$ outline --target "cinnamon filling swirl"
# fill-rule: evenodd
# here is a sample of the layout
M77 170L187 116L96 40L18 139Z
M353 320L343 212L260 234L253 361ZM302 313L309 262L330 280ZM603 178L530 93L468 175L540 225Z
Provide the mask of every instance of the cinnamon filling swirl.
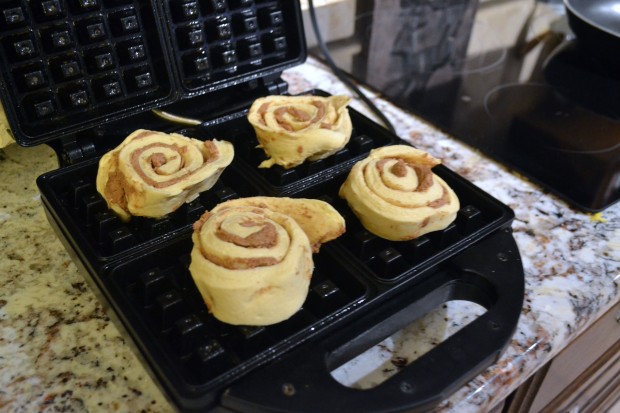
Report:
M344 219L328 204L319 200L272 197L250 197L230 200L222 203L203 215L195 224L192 236L193 245L189 271L209 310L218 320L235 325L270 325L287 319L297 312L306 299L313 270L312 245L333 239L344 232Z
M345 199L364 227L372 233L386 239L396 241L410 240L430 232L443 229L453 222L460 207L459 199L454 192L442 178L432 172L432 168L441 162L424 152L407 145L394 145L373 150L367 158L355 164L339 191L339 195Z
M263 267L274 266L280 262L274 257L256 257L248 258L224 256L220 256L201 249L201 252L206 259L221 267L232 270L241 270Z
M215 183L225 167L230 164L234 155L234 149L231 143L224 141L202 141L175 133L167 134L162 132L143 130L138 130L125 138L121 144L104 155L99 162L96 184L97 190L105 199L109 208L119 215L123 221L128 221L132 215L157 218L174 211L185 202L193 201L200 192L210 189Z
M274 164L278 164L288 168L301 164L305 159L314 160L322 159L334 153L346 145L351 136L352 126L347 107L350 98L343 96L320 97L316 96L270 96L257 99L249 110L248 119L254 128L259 142L269 159L261 163L259 167L269 167Z
M184 155L187 151L186 147L179 146L175 144L157 143L153 143L141 147L133 152L130 159L132 167L144 182L155 188L165 188L174 185L190 176L199 172L217 158L217 148L210 142L209 146L205 141L205 145L209 150L209 156L205 159L203 164L196 169L188 171L183 174L163 182L156 181L147 175L142 168L139 161L144 153L152 148L165 148L179 154L181 158L176 170L182 170L185 165L183 159ZM154 153L147 158L147 162L154 167L155 172L159 174L161 166L165 165L170 161L176 159L176 156L171 157L167 157L162 153Z
M277 243L277 232L273 224L269 222L260 222L248 220L240 224L245 227L261 227L261 229L245 237L229 232L219 227L217 231L216 236L222 240L246 248L273 248Z

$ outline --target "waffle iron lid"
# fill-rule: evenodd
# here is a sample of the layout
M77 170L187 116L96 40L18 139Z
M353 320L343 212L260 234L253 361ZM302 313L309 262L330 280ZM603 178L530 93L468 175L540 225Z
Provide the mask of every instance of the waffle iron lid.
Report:
M270 76L305 61L306 49L299 1L280 0L0 0L0 97L15 139L21 146L29 146L49 141L181 100Z

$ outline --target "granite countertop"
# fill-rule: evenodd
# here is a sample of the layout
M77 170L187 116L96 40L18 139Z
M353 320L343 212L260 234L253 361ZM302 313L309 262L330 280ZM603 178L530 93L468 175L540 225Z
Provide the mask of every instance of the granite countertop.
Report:
M0 411L14 412L53 411L88 412L168 412L172 409L86 284L46 220L35 179L44 172L57 168L55 154L46 146L26 148L12 145L0 151L0 249L2 256L0 263ZM526 279L524 307L513 340L498 362L454 394L437 408L438 412L483 412L489 410L553 357L620 299L620 203L610 207L601 214L591 215L571 209L565 203L415 117L374 96L377 104L392 121L400 137L442 159L446 165L511 207L516 215L513 225L514 235L522 257ZM333 373L337 380L359 387L366 387L397 371L399 361L412 359L478 315L481 309L467 303L454 302L439 309ZM317 88L336 94L350 92L317 62L311 58L304 64L284 73L292 93ZM368 113L357 100L351 106Z

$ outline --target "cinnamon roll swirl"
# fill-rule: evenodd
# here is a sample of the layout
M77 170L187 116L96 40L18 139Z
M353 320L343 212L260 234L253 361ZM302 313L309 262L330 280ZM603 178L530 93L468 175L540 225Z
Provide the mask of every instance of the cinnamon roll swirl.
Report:
M140 216L158 218L174 211L185 202L191 202L202 192L209 189L216 183L224 169L232 162L234 152L232 144L226 141L202 141L174 133L168 134L161 132L140 129L132 133L117 147L103 156L100 160L96 182L97 190L105 199L109 208L118 214L121 219L128 221L133 216Z
M255 130L259 143L269 158L261 163L258 167L267 168L277 164L287 168L292 168L302 163L307 159L312 161L326 158L344 147L349 141L352 131L352 124L347 108L350 98L346 96L332 96L328 97L308 96L267 96L256 100L252 105L248 114L248 120Z
M456 217L459 207L459 200L454 192L443 179L432 172L431 168L439 164L439 160L424 152L407 145L394 145L372 150L367 158L355 164L340 189L339 195L347 201L350 207L365 228L377 236L394 241L410 240L430 232L446 228Z
M194 225L190 270L191 275L209 310L220 321L237 325L270 325L287 319L300 309L306 298L313 269L312 251L317 251L321 243L334 239L344 232L344 219L327 203L317 200L282 198L254 197L227 201L206 212Z

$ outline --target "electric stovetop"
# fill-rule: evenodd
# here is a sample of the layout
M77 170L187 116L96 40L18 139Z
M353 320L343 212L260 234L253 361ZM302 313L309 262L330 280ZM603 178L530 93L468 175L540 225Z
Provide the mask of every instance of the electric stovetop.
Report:
M361 24L356 33L363 50L352 59L354 63L348 70L356 77L380 91L401 106L409 109L452 135L520 173L579 209L591 212L600 211L620 200L620 68L599 60L579 45L570 28L561 1L537 1L534 9L509 3L447 2L402 2L396 11L383 9L375 5L357 16L371 30L361 30Z

